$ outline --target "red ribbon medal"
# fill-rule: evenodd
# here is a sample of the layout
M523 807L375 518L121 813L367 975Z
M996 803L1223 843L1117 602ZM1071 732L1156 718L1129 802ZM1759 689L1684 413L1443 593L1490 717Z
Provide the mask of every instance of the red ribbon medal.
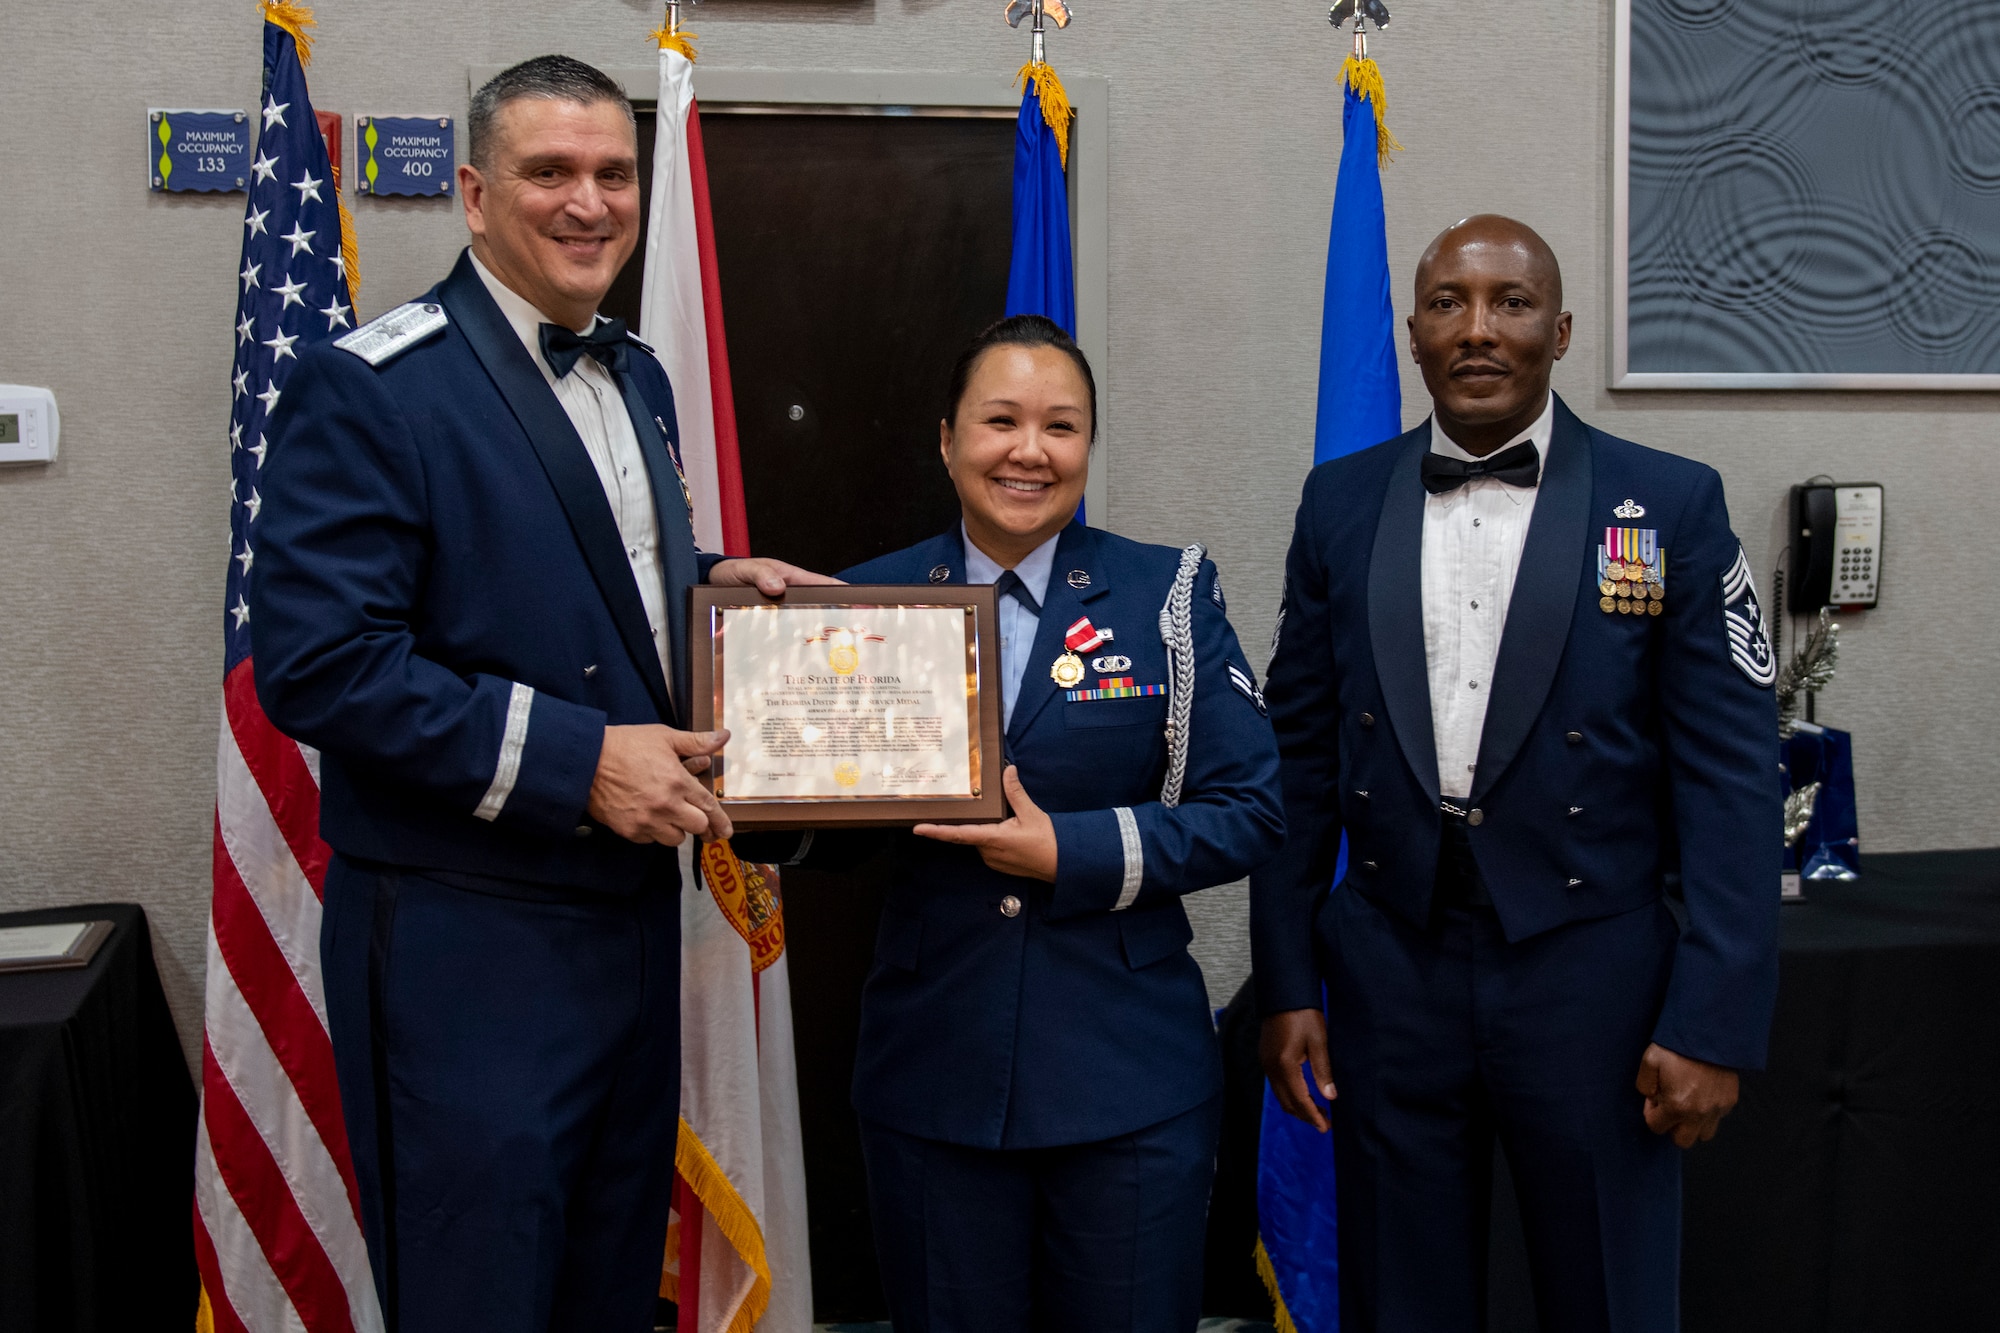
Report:
M1065 645L1070 651L1079 653L1091 651L1102 645L1105 640L1102 634L1093 627L1088 617L1082 617L1072 624L1065 633Z

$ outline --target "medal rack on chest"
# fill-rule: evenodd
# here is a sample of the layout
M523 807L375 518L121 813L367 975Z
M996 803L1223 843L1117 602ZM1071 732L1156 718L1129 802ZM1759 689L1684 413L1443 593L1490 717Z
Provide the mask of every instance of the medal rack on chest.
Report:
M1599 608L1607 614L1644 615L1663 615L1666 553L1659 545L1657 530L1628 527L1607 527L1598 552ZM1643 517L1644 510L1629 499L1613 512L1620 518Z

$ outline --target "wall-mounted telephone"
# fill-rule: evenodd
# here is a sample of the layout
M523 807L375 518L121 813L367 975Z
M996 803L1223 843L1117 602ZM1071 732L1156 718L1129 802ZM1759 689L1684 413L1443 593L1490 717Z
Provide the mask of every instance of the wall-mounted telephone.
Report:
M1883 487L1876 483L1832 483L1816 479L1790 490L1790 546L1787 609L1795 615L1815 615L1822 607L1861 608L1877 605L1883 557Z

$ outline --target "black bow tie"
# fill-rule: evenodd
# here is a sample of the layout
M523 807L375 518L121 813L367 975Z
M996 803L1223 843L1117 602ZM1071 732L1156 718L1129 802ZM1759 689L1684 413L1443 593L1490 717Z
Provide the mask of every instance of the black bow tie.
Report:
M1427 451L1421 461L1422 484L1428 493L1441 494L1455 489L1469 481L1490 477L1514 487L1533 487L1538 483L1540 464L1539 452L1533 442L1523 442L1487 458L1466 461Z
M609 371L623 371L627 363L627 326L621 318L600 322L586 335L558 325L543 322L538 330L542 355L558 379L570 373L581 355L589 354Z

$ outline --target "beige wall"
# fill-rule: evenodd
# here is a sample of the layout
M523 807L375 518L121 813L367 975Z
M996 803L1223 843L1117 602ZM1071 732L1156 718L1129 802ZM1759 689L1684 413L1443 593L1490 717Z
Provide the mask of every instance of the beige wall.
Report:
M0 907L129 898L148 906L174 1011L191 1043L198 1031L218 709L220 594L227 542L225 426L241 197L159 197L146 191L139 140L147 106L252 106L257 99L260 35L250 0L191 0L158 12L11 0L0 15L0 380L52 386L63 410L63 456L53 467L0 474ZM2000 748L1980 676L2000 655L2000 592L1982 541L2000 484L1993 395L1613 394L1606 390L1610 6L1601 0L1427 0L1404 4L1378 47L1404 155L1384 174L1396 299L1406 313L1412 260L1438 228L1475 209L1509 212L1542 228L1564 260L1577 340L1556 381L1574 408L1599 426L1718 466L1756 569L1769 570L1784 487L1817 472L1886 483L1891 548L1882 607L1851 619L1841 681L1824 697L1821 719L1855 730L1864 838L1877 850L1990 844ZM1051 43L1058 68L1110 79L1111 333L1106 379L1117 417L1105 450L1111 526L1141 539L1212 544L1254 661L1269 633L1292 508L1311 447L1321 280L1339 134L1335 72L1344 49L1316 4L1173 5L1101 0ZM607 66L645 65L657 6L630 0L527 4L502 0L321 0L321 50L309 76L323 110L463 116L466 69L559 49ZM710 66L991 71L1019 64L1026 40L1001 25L998 0L713 0L693 14ZM357 201L366 314L376 313L441 276L463 233L451 204ZM1194 902L1212 986L1225 997L1245 968L1241 888L1215 890ZM1406 420L1423 415L1421 388L1405 367Z

